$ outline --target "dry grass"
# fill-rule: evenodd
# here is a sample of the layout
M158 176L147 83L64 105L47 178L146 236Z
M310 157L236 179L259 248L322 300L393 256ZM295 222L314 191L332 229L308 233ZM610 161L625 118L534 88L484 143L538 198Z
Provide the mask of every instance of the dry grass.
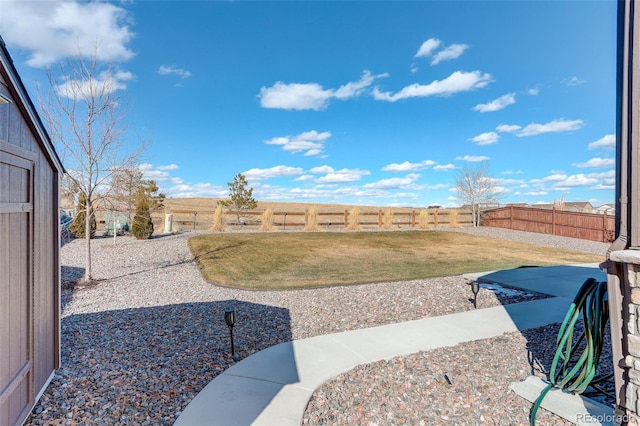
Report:
M454 209L450 211L449 216L449 227L454 228L459 228L461 227L459 223L458 222L458 211Z
M393 221L394 219L394 214L392 210L391 209L387 209L384 214L383 219L382 228L385 229L393 229L394 227Z
M213 224L211 228L212 231L222 232L227 230L225 223L225 216L222 204L218 204L215 210L213 215L214 219L213 220Z
M322 231L323 229L318 222L318 218L317 209L315 205L307 211L304 229L306 231Z
M418 228L421 229L430 229L428 212L426 209L422 209L419 214L418 221Z
M262 231L276 231L277 229L274 225L274 218L273 211L269 208L267 208L263 213L261 217L261 224L259 229Z
M471 272L515 268L521 266L541 266L603 261L601 256L453 232L425 231L407 231L402 232L308 233L303 232L271 233L235 233L202 235L189 239L190 247L205 278L210 282L232 287L263 290L305 288L405 280L455 275Z
M361 230L360 221L360 209L357 207L353 207L349 213L348 219L348 223L346 229L354 231Z

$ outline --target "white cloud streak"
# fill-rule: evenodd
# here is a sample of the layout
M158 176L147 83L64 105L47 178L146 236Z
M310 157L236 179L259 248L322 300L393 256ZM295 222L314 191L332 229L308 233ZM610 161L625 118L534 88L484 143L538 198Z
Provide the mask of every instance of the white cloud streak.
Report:
M521 129L522 127L518 125L511 125L501 124L496 127L496 131L504 133L512 133L516 131Z
M611 158L593 158L583 163L577 163L571 164L575 167L580 168L604 168L613 167L615 164L615 159Z
M431 65L436 65L443 61L455 59L461 56L470 46L465 44L453 44L436 53L431 61Z
M486 156L474 156L467 155L460 157L456 157L456 160L464 161L469 162L477 162L486 161L490 160L490 158Z
M475 111L481 112L481 113L498 111L510 105L515 103L515 93L510 93L487 103L483 104L479 104L472 108Z
M596 141L589 143L588 148L589 150L594 149L602 148L607 149L616 149L616 134L607 134L601 138Z
M430 57L432 54L442 43L439 39L435 38L431 38L423 42L418 51L415 55L416 58L421 57Z
M492 75L478 71L468 72L456 71L443 80L435 80L427 85L413 84L405 87L398 92L394 94L390 92L381 92L378 88L374 88L373 95L376 100L394 102L403 99L418 97L441 96L447 96L456 93L474 90L487 86L492 80Z
M258 181L275 178L299 176L303 174L303 169L298 167L293 167L280 165L269 168L253 168L246 171L242 174L247 178L248 181Z
M345 100L356 97L365 92L367 88L371 86L376 79L385 77L389 74L372 75L369 71L365 71L359 81L349 82L336 89L324 89L319 83L286 83L279 81L270 87L261 87L259 97L262 108L269 108L291 110L323 110L327 107L331 99Z
M476 136L470 139L469 140L479 145L488 145L496 143L499 139L499 135L495 132L487 132Z
M161 65L158 70L158 74L163 75L176 75L183 79L185 79L191 76L191 75L190 71L172 66L169 66Z
M406 161L400 164L396 163L392 163L383 167L381 170L383 171L400 172L415 171L424 169L432 166L436 164L436 162L432 160L425 160L418 163L413 163Z
M331 137L331 132L323 132L319 133L315 129L295 136L285 136L277 137L264 141L266 144L273 145L277 145L281 146L283 150L293 153L304 152L304 156L319 156L322 154L326 140Z
M543 124L533 123L526 126L515 134L521 137L538 135L544 133L565 132L577 130L583 127L584 123L582 120L567 120L559 119L561 120L556 120Z

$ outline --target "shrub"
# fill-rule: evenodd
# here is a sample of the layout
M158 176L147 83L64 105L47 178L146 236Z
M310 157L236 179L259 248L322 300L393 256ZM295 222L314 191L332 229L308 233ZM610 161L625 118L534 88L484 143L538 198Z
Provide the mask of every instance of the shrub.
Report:
M307 210L305 218L305 224L304 231L318 231L322 230L318 223L318 218L316 206L314 206L308 210Z
M393 227L393 223L394 215L391 209L387 209L384 214L382 229L392 229Z
M450 211L449 216L449 227L454 228L459 228L461 227L459 223L458 222L458 210L454 209Z
M427 210L423 208L420 212L418 222L418 228L421 229L428 229L430 228L429 223L429 215Z
M132 232L136 239L149 239L153 233L154 228L150 212L148 198L140 193L137 198L135 215L133 219L132 228Z
M359 221L360 223L360 210L357 206L351 209L351 210L348 217L348 223L346 228L349 230L360 230L361 228Z
M272 210L268 208L263 213L261 217L261 221L260 230L265 231L274 231L277 229L274 225L274 217L273 212Z
M226 231L225 219L224 217L223 204L219 203L216 208L214 212L214 216L213 223L211 230L214 231L222 232Z
M76 214L70 226L69 227L69 231L77 238L85 238L86 216L87 209L86 206L86 198L85 194L81 192L78 199L78 203L76 207ZM93 213L90 218L90 238L93 238L95 236L97 225L94 213Z

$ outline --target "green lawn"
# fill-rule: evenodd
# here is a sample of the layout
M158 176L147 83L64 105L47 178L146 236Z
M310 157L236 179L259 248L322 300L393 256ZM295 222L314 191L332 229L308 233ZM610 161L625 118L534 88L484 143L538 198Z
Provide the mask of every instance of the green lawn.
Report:
M205 279L213 283L231 287L265 290L309 288L391 281L399 281L433 277L458 275L463 273L515 268L521 266L539 266L604 261L602 256L453 232L427 231L407 231L403 232L354 232L336 233L332 232L260 233L220 233L197 236L189 240L190 248Z

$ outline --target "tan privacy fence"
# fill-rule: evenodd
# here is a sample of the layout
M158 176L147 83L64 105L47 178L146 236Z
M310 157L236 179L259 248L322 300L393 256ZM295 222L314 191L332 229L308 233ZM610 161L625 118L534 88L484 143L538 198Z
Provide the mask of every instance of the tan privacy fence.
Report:
M577 238L605 242L612 242L615 234L615 215L572 212L558 210L516 206L509 206L483 212L481 218L481 226L488 226Z

